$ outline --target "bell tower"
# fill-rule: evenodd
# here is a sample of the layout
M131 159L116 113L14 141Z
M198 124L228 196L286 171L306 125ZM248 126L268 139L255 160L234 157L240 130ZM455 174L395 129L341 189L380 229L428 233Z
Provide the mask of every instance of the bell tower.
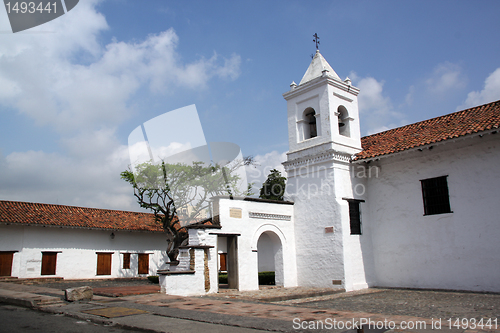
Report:
M360 90L352 85L348 77L343 82L317 49L314 57L302 79L298 85L292 82L290 91L282 94L287 102L289 139L289 161L311 153L311 149L318 151L317 147L322 146L322 150L333 150L352 155L361 151L358 104L357 97Z
M358 100L359 89L351 85L350 79L341 80L318 49L298 86L294 81L290 86L290 90L282 95L287 102L288 117L289 149L287 160L283 164L287 173L287 195L294 201L297 272L298 284L302 286L321 287L343 287L348 290L352 289L352 284L349 279L350 260L345 258L349 251L345 249L345 244L351 242L349 227L349 208L347 198L353 198L353 188L350 167L350 162L353 156L361 151Z

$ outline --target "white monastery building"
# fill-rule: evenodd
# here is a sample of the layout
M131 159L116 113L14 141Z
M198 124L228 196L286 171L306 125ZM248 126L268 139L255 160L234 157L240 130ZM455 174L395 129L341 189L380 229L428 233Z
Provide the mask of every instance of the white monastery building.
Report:
M275 271L276 283L285 287L304 286L353 290L370 287L424 288L500 292L500 218L498 213L500 178L500 101L495 102L364 137L360 136L360 123L357 98L361 92L347 78L342 81L318 50L300 83L292 83L289 91L283 94L287 103L289 150L284 166L287 173L287 202L249 198L213 197L213 216L210 223L188 225L189 243L181 247L177 262L169 262L165 254L165 239L151 214L132 213L62 206L7 202L0 202L0 271L16 277L36 277L44 274L44 260L57 256L56 275L66 278L94 278L99 275L99 253L111 253L109 277L141 276L137 269L125 269L125 262L141 266L139 259L149 253L148 274L159 274L163 293L179 295L200 295L218 291L218 271L227 271L229 289L258 290L258 271ZM16 206L22 205L67 211L62 219L55 211L42 219L35 213L21 215ZM71 224L85 213L87 224ZM101 214L117 214L112 220L100 218Z
M55 277L71 279L126 278L154 275L160 263L165 261L166 255L164 250L166 245L165 235L161 226L155 222L153 214L68 206L8 201L0 201L0 277L34 278L47 277Z
M277 284L285 286L304 286L353 290L375 286L500 292L500 218L496 210L500 200L497 190L500 186L500 101L495 102L361 138L357 97L360 92L348 78L342 81L318 50L299 85L292 83L288 92L284 93L288 111L289 151L286 163L288 202L271 202L246 198L215 198L213 212L220 225L216 227L194 226L189 230L189 245L181 252L179 265L159 271L163 290L168 293L183 295L216 292L217 252L224 254L230 287L242 290L258 289L257 271L275 270ZM188 271L192 275L190 283L182 284Z
M498 190L500 183L500 136L497 132L500 124L500 101L360 138L359 116L357 98L359 90L352 86L348 78L342 81L318 51L299 85L292 83L290 91L284 94L288 106L289 150L288 159L284 164L288 177L287 189L294 203L297 275L298 284L325 287L339 279L347 291L371 286L452 289L486 291L500 291L500 242L500 218L495 208L500 201Z

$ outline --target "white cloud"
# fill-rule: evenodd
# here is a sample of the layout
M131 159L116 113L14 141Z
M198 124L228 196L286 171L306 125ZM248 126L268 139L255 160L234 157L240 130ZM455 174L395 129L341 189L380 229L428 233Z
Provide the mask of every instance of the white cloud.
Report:
M443 94L457 90L465 88L467 81L465 77L462 73L462 69L459 65L448 62L437 65L431 75L426 81L427 88L431 93L438 94Z
M196 89L206 87L209 79L216 77L233 80L238 77L241 58L234 53L228 60L215 54L209 59L202 58L192 63L183 63L181 57L176 51L179 38L173 29L147 36L143 42L126 42L114 41L103 47L97 42L98 35L107 28L106 19L94 9L95 1L81 3L67 15L37 28L52 30L56 33L32 34L17 34L11 38L3 39L0 49L0 87L7 88L2 90L2 104L13 107L34 119L40 124L53 126L59 132L78 130L84 128L92 128L97 124L116 124L127 116L129 99L143 86L149 86L151 91L157 93L182 88Z
M224 58L224 66L220 67L220 66L215 68L215 73L222 78L228 78L233 80L237 78L240 74L241 57L237 54L233 54L229 59Z
M362 124L366 129L366 133L361 133L368 135L396 127L402 123L403 115L400 113L394 110L391 100L388 96L385 96L383 89L384 81L379 81L372 77L366 77L362 78L352 71L349 75L355 84L360 90L358 97L358 102L360 117L362 120Z
M87 158L83 159L65 156L55 153L47 153L40 151L14 152L5 157L0 156L0 166L2 171L0 175L0 198L7 200L27 201L64 204L89 207L140 210L132 195L132 188L124 181L120 179L120 172L126 170L129 162L127 148L123 146L117 146L111 154L105 158Z
M484 104L495 101L500 99L500 68L498 68L487 77L484 84L484 88L480 91L473 91L468 94L465 103L457 109L459 110Z
M114 128L103 128L89 131L80 131L73 136L64 138L61 142L61 144L66 150L70 156L77 158L82 158L91 157L95 159L107 157L119 144L118 140L116 138Z
M239 55L234 54L226 58L215 53L208 59L201 57L192 63L185 63L176 50L179 38L173 29L146 36L140 41L127 42L114 40L106 45L99 43L100 34L108 28L105 17L95 9L98 0L81 1L71 12L57 19L23 33L4 35L0 47L0 113L14 110L31 118L39 125L46 126L60 135L60 144L67 154L38 151L13 152L6 156L0 155L0 199L60 203L76 205L125 209L137 209L131 187L118 177L130 164L127 147L119 144L116 134L116 127L130 114L132 98L140 91L147 91L151 94L174 94L177 89L195 89L206 88L208 81L214 78L233 80L239 76L241 60Z
M153 157L155 161L160 161L165 159L173 155L180 153L184 153L188 152L192 148L190 143L171 142L168 146L155 147L151 147ZM196 160L196 158L193 154L192 156L190 156L192 160ZM189 158L186 155L185 158Z
M414 101L415 87L413 85L409 87L407 95L405 97L405 101L406 105L412 105Z
M281 172L282 175L286 177L286 174L282 163L286 161L287 157L287 152L280 153L277 151L273 151L262 155L256 155L254 158L256 166L251 166L247 167L247 179L249 183L254 183L254 193L258 196L262 184L266 179L272 169L276 169Z
M383 96L383 89L384 81L378 81L371 77L365 77L367 78L362 78L356 83L361 92L358 98L359 107L361 112L366 113L373 111L381 113L386 113L392 108L391 103L389 97Z

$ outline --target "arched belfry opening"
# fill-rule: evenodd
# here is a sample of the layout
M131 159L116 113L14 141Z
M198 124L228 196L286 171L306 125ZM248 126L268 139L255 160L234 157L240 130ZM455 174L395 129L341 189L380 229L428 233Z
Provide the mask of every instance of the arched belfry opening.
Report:
M319 136L318 135L317 127L317 123L316 119L317 115L314 109L310 107L304 110L303 115L303 139L305 140Z
M337 108L338 126L339 130L339 134L348 137L350 137L350 127L349 120L350 120L348 112L346 108L342 105L341 105Z
M283 247L280 239L273 231L266 231L261 234L258 240L257 246L258 254L258 273L267 272L274 272L275 280L275 285L283 286L284 282L283 253Z

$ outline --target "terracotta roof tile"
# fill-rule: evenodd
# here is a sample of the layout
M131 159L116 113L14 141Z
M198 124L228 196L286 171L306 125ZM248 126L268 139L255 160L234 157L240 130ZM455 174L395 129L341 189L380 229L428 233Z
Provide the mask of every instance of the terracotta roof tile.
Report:
M410 149L472 134L499 128L500 124L500 101L490 103L464 110L397 128L386 131L361 138L363 151L356 155L355 160L361 160L399 152Z
M146 213L90 208L60 205L11 201L0 201L0 223L24 224L54 226L85 228L137 231L163 232L161 224L155 221L155 214Z

